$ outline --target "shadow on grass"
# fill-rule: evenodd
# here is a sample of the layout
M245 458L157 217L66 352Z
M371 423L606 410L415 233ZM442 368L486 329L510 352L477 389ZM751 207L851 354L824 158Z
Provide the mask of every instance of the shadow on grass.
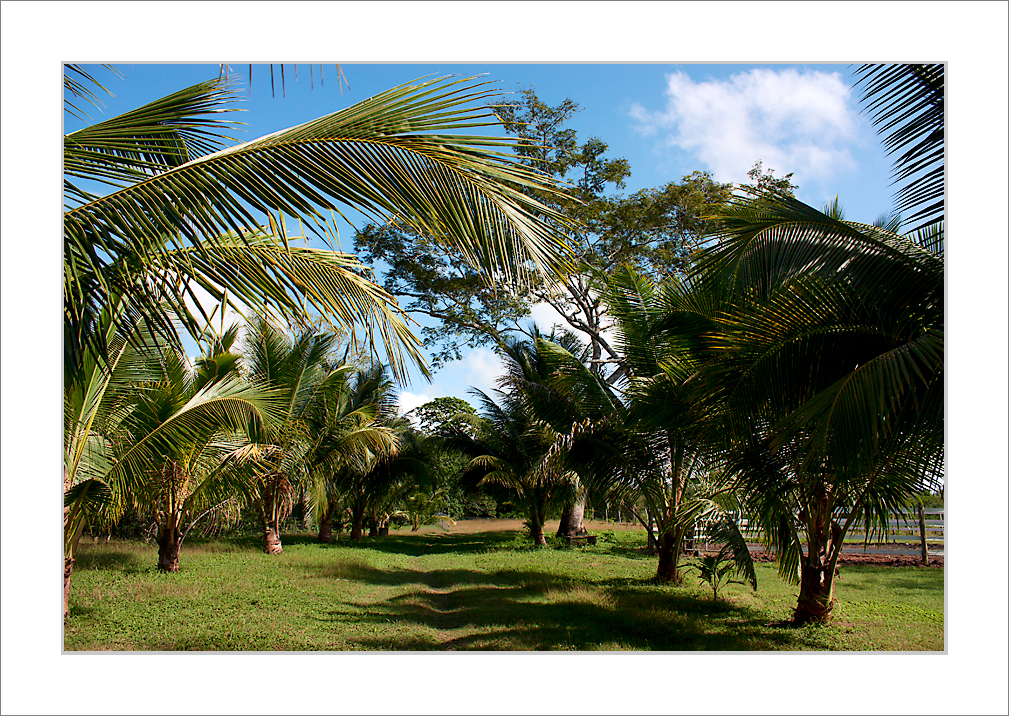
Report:
M768 626L766 613L722 600L717 602L680 589L658 586L647 580L613 579L588 583L537 570L506 570L487 572L463 569L418 570L402 569L375 569L363 563L344 564L339 575L327 573L327 565L316 566L322 577L331 576L367 584L416 588L381 602L360 603L352 615L340 609L331 610L319 621L330 622L338 633L344 623L369 624L384 632L390 623L400 625L399 634L370 635L356 640L361 648L372 650L567 650L618 649L676 651L714 650L719 651L771 650L795 647L797 636Z
M116 551L105 549L85 548L87 549L79 549L75 556L74 570L91 569L97 570L104 569L113 569L126 572L132 572L141 571L149 565L142 563L139 555L131 551Z
M588 650L604 648L669 651L733 651L787 648L796 643L793 635L769 627L763 614L723 602L701 602L694 595L662 594L634 594L616 589L588 595L575 586L568 598L561 587L549 588L551 599L547 602L537 599L545 591L518 584L514 586L460 588L442 595L416 591L374 606L364 620L380 624L390 622L427 627L433 635L428 638L413 636L405 640L394 635L364 638L358 642L368 650ZM584 601L599 598L603 603Z
M283 535L283 545L310 545L320 548L332 548L354 550L363 550L410 556L420 556L452 553L457 554L477 554L506 545L514 540L514 534L506 532L491 532L467 534L396 534L379 537L365 537L358 541L351 541L348 536L343 535L330 545L320 544L312 534Z

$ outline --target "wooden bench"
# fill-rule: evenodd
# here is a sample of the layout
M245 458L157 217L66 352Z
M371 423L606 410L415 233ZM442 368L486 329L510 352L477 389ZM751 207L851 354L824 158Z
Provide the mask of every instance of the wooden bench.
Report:
M565 537L567 547L571 547L578 542L583 542L595 546L597 543L597 535L583 535L571 536L569 535Z

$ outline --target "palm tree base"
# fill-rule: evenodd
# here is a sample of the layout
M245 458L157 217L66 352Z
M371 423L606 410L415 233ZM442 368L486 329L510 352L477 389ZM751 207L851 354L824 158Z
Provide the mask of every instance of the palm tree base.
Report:
M269 526L264 529L263 538L264 551L268 554L282 554L283 550L278 529L272 526Z
M179 572L179 559L180 545L177 541L173 540L159 546L159 555L158 570L162 572Z
M72 571L73 571L74 558L70 556L65 557L64 581L63 604L64 607L63 612L64 621L69 617L69 600L71 580Z
M830 622L835 601L833 597L833 575L825 575L828 568L812 565L803 565L800 590L797 605L792 620L794 627L812 623L817 624L826 624Z

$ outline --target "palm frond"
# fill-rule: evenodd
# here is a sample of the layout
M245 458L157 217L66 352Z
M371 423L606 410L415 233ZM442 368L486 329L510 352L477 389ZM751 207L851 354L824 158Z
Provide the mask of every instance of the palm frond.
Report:
M237 110L230 106L237 98L237 93L229 84L215 80L198 84L154 101L139 108L64 135L63 170L67 176L101 183L118 189L139 182L222 148L227 137L217 129L226 126L216 115ZM68 183L68 200L89 203L97 200Z
M65 212L64 218L67 315L74 317L73 305L96 293L104 301L112 290L105 277L111 263L128 260L146 269L159 257L161 270L170 264L170 250L216 240L223 235L260 234L262 222L253 213L321 220L325 211L351 205L378 220L396 220L447 244L496 280L517 280L528 263L553 274L567 267L567 248L553 226L566 220L528 195L527 191L554 193L557 189L501 151L511 146L512 140L437 133L489 125L492 112L466 109L471 102L488 102L496 95L479 85L458 87L459 83L434 80L396 88L352 107L287 130L203 156ZM301 309L290 296L281 303L291 313ZM91 277L85 287L77 275L83 272ZM272 219L283 238L283 223Z
M862 90L862 100L884 142L888 154L899 154L894 161L894 183L901 185L896 196L898 212L912 212L905 221L917 222L914 231L944 220L944 64L864 64L855 69L855 74L859 77L854 86Z

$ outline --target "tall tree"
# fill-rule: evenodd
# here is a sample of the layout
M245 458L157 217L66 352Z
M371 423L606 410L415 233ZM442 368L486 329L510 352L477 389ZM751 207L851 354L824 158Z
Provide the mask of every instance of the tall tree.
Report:
M384 260L389 266L384 285L391 294L410 299L407 308L440 321L424 331L425 345L436 350L434 363L460 358L462 346L499 345L507 334L532 336L523 324L531 305L545 301L559 312L568 328L585 333L593 360L611 360L617 355L605 338L606 318L600 301L601 277L620 264L630 263L651 276L662 277L682 272L696 243L710 227L706 216L730 197L731 185L716 184L707 174L697 172L665 186L642 190L626 197L607 193L624 187L631 170L625 159L606 158L607 144L596 137L579 144L576 131L566 126L579 107L569 99L551 108L527 88L520 102L495 108L498 116L518 141L517 153L529 169L568 185L566 194L546 193L532 186L527 193L572 222L556 227L576 253L576 263L558 282L531 276L526 286L498 285L491 288L480 284L472 271L452 258L424 233L385 227L367 227L355 237L355 246L369 261Z

